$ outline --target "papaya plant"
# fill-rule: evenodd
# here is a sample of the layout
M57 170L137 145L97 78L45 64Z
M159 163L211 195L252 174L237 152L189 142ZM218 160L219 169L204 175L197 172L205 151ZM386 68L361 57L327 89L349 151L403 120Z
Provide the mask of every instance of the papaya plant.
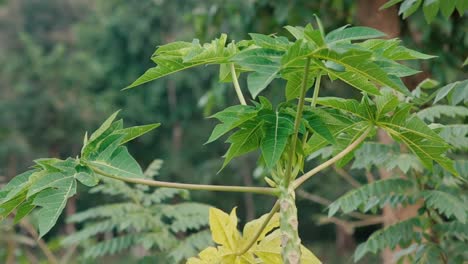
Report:
M404 47L398 39L380 39L386 35L372 28L343 26L326 34L318 17L315 27L310 24L304 27L285 26L292 37L251 33L249 39L229 42L226 33L209 43L202 44L196 39L191 42L178 41L159 46L151 58L156 64L125 89L129 89L183 70L204 65L218 65L220 82L232 83L240 104L229 107L211 116L220 121L206 141L210 143L229 134L226 141L229 145L221 171L233 159L254 151L259 151L258 165L266 168L265 186L228 186L165 182L145 178L139 165L123 145L127 142L155 128L160 124L123 128L122 120L115 121L118 112L114 113L90 136L85 135L82 151L78 157L64 160L54 159L39 159L31 170L17 176L0 191L0 214L3 218L16 210L16 219L20 219L39 206L39 230L42 237L54 226L68 199L76 193L77 182L90 186L96 186L101 178L109 178L120 181L157 187L226 192L247 192L275 197L277 201L269 213L252 223L247 224L242 235L236 230L237 222L235 210L228 215L213 209L209 215L213 240L221 246L203 250L198 260L192 259L190 263L302 263L321 263L316 257L302 246L299 234L295 191L309 179L334 164L342 166L351 161L356 150L380 128L405 145L429 171L438 166L451 175L459 176L452 160L445 155L451 146L416 115L411 114L410 110L417 105L402 99L413 96L401 79L419 72L399 62L407 60L429 59L434 57ZM321 80L327 77L333 81L340 80L362 92L361 100L320 96ZM260 95L274 81L285 81L284 96L280 103L273 105L269 99ZM332 157L314 168L309 169L306 159L310 154L326 147L332 147ZM246 99L238 78L247 74L247 86L251 99ZM264 247L277 255L257 253L258 247ZM279 220L279 230L271 231L276 225Z

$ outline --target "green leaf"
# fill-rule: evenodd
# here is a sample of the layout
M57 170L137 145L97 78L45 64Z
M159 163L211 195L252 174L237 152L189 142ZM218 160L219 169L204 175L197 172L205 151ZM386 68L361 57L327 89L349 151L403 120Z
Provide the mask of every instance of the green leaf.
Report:
M424 59L428 59L435 58L435 56L429 55L413 50L412 50L400 45L401 40L397 39L386 40L380 39L371 39L358 44L359 45L373 51L375 55L378 55L384 58L392 60L405 60Z
M459 116L463 118L467 116L468 116L468 108L463 106L438 105L434 105L434 106L429 107L417 112L417 116L423 120L427 120L430 122L434 122L435 119L438 119L442 117L442 116L455 117Z
M346 99L338 97L321 97L317 99L317 104L329 107L346 112L360 118L360 119L367 120L373 120L372 116L369 116L369 114L366 109L362 104L357 101L353 99Z
M332 80L339 79L344 82L351 86L368 93L377 95L380 94L379 89L371 82L365 77L351 72L345 71L336 71L336 67L332 68L327 66L321 62L316 61L312 61L313 64L317 66L329 75ZM334 63L337 65L341 67L341 64ZM327 61L329 66L330 62L331 61Z
M35 196L33 196L29 198L18 207L16 213L14 220L15 225L16 224L20 222L20 220L30 213L36 206L33 203Z
M435 104L452 93L456 90L459 89L463 90L467 93L466 91L468 90L468 80L464 80L466 81L459 81L448 84L439 89L434 100L433 104Z
M57 173L49 173L32 182L31 186L29 188L27 196L30 197L46 189L51 188L65 188L70 185L69 181L74 181L74 174L68 173L61 173L55 172Z
M329 205L329 211L328 216L330 217L336 214L340 209L346 214L359 209L362 211L366 211L371 209L369 202L372 205L385 205L391 197L400 194L405 194L405 192L413 187L413 183L408 180L400 178L389 178L376 181L362 186L347 193Z
M379 10L381 10L386 9L399 3L403 1L404 0L389 0L389 1L380 7Z
M445 152L449 149L449 145L438 135L433 131L422 121L417 117L414 116L406 120L402 117L397 117L398 111L392 118L385 118L378 122L379 127L380 126L395 138L404 142L420 159L425 167L432 171L433 161L439 163L442 167L455 175L459 175L453 166L453 161L445 156Z
M191 43L185 42L178 42L172 43L159 47L153 55L152 59L158 66L149 69L141 76L138 79L124 89L133 88L137 86L157 79L168 75L177 72L200 65L213 64L218 64L227 63L230 56L232 56L233 48L225 48L227 36L223 33L219 39L215 39L211 43L207 43L202 46L195 41Z
M262 155L265 161L267 167L271 169L275 166L277 162L280 158L288 142L288 138L294 131L294 123L291 119L289 115L283 114L277 111L276 113L272 113L268 114L262 116L262 119L266 121L265 124L265 136L262 140L261 145Z
M263 122L256 123L250 123L243 126L237 131L228 138L227 142L231 143L231 144L227 152L224 156L225 160L221 169L221 170L234 158L241 155L257 149L263 136L262 128Z
M22 191L18 193L13 197L0 204L0 220L2 220L7 217L10 213L23 203L26 200L27 190L22 190Z
M439 10L439 0L425 0L423 7L424 16L428 24L431 23L436 16Z
M235 105L227 108L222 111L217 113L209 118L215 118L224 123L218 125L214 129L208 140L205 144L207 144L214 141L228 132L237 127L256 116L258 111L254 108L250 106L239 105Z
M286 37L274 37L261 34L253 33L249 33L250 36L256 45L261 47L264 48L283 51L287 49L289 42Z
M111 116L107 118L99 128L93 133L91 135L88 141L88 143L89 143L95 140L100 136L107 130L109 129L116 117L120 111L119 109L118 111L114 112Z
M415 227L421 227L422 224L420 219L417 217L406 220L402 221L375 232L368 238L366 242L359 245L356 250L354 256L354 261L356 262L362 258L365 254L369 253L375 253L388 247L393 250L397 245L406 244L413 240L420 241L421 237L421 233L413 231Z
M29 187L29 178L34 174L39 172L36 170L30 170L16 176L6 185L2 188L2 192L5 192L4 197L0 197L0 205L6 202L16 196L23 191Z
M458 221L464 224L466 223L467 219L468 208L464 202L464 201L455 196L443 191L433 190L428 191L423 191L421 195L425 200L425 205L430 208L436 209L440 213L444 215L449 218L455 217Z
M366 27L343 27L332 31L327 34L325 38L325 42L329 45L339 42L344 41L361 40L365 39L385 37L386 34L378 30L372 28Z
M40 236L41 237L48 233L55 224L58 218L65 207L68 199L76 193L76 182L73 178L66 181L62 181L56 188L49 188L37 194L33 202L33 205L42 207L38 212L38 221Z
M267 87L271 82L277 75L279 71L279 67L278 70L270 72L264 73L255 72L248 75L247 80L248 89L254 99L257 97L260 92L267 88Z
M397 97L390 92L384 92L382 96L377 96L375 99L375 103L377 108L376 119L379 119L380 117L385 115L393 111L398 107L399 101Z
M335 143L335 139L333 135L322 118L322 117L318 115L312 110L313 111L304 111L303 114L303 118L307 121L307 125L316 133L318 134L332 144Z
M283 53L276 50L263 48L258 48L256 49L250 49L237 53L231 60L240 65L254 72L249 74L247 78L248 88L253 98L254 98L269 85L269 84L277 75L280 69L280 60Z
M89 187L93 187L97 185L99 183L99 179L95 174L89 167L85 166L77 166L76 169L76 174L74 175L75 179L76 179L83 184Z
M463 224L457 221L450 221L452 222L447 222L436 224L434 229L439 232L445 236L452 236L462 241L468 241L468 223Z
M298 72L294 72L290 74L289 74L285 77L287 81L285 93L287 101L288 100L297 99L300 95L303 82L304 78L304 73ZM313 76L309 75L307 82L307 89L309 89L313 84L315 79Z
M125 135L120 143L120 144L124 144L142 135L147 133L152 130L160 126L160 123L156 123L154 124L144 125L140 126L136 126L118 130L117 129L116 133L121 133Z
M355 50L351 50L343 54L339 54L331 50L321 50L311 54L312 57L331 61L340 64L346 68L346 76L342 73L334 72L340 79L349 81L358 78L363 78L389 87L405 94L409 94L407 88L391 80L385 71L384 71L377 65L369 60L372 54L368 52L364 52ZM379 92L373 91L373 94L379 94Z
M117 149L108 160L102 160L88 161L92 166L106 173L121 176L119 177L140 178L144 177L144 176L140 166L136 161L129 153L126 147L121 146L117 148Z
M455 10L457 1L440 1L440 7L441 11L444 16L444 17L448 19Z
M450 144L456 149L468 149L468 124L466 125L449 125L442 127L441 132L440 130L439 134L446 142Z
M304 28L302 27L297 26L293 27L293 26L288 25L284 27L291 35L293 35L296 40L299 40L304 38Z
M403 14L403 19L405 19L415 12L416 12L419 6L421 5L422 1L423 0L404 0L404 1L400 6L399 12L398 13L399 15Z

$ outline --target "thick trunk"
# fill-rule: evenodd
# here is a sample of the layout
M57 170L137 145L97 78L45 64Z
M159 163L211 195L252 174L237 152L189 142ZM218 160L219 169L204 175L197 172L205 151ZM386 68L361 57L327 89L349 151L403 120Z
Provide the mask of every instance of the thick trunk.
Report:
M284 264L296 264L300 263L301 254L300 247L301 241L298 232L298 223L297 210L295 202L295 193L293 188L283 187L281 189L280 200L279 198L280 206L280 227L282 234L281 239L282 255Z

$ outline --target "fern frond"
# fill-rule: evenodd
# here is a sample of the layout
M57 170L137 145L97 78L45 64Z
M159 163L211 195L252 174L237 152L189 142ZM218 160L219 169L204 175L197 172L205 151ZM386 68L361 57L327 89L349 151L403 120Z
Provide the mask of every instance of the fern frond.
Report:
M441 233L445 236L454 237L462 241L468 241L468 223L464 223L464 224L457 221L452 221L450 222L443 223L435 225L435 230Z
M211 237L210 230L206 230L191 235L186 238L178 244L179 245L170 251L169 256L173 259L174 263L178 263L181 261L197 255L200 251L209 246L213 244Z
M399 152L395 144L395 146L373 142L364 142L355 152L355 159L352 166L352 169L368 169L374 166L381 166L387 163L394 158L395 154Z
M423 172L424 168L421 162L417 157L416 155L408 153L401 153L401 154L394 156L394 158L390 160L385 164L384 165L387 170L391 170L395 168L399 168L400 170L406 174L410 169L412 169L419 172Z
M416 252L414 263L417 264L426 264L439 263L443 263L443 259L442 261L441 256L442 251L437 245L431 244L427 244L423 246Z
M101 242L96 244L91 247L87 248L84 253L85 258L95 258L100 257L106 255L111 255L122 251L129 248L137 241L138 237L137 235L124 235Z
M417 116L423 120L426 120L430 122L434 122L434 120L439 118L442 116L454 117L461 116L459 117L464 117L468 116L468 108L463 106L438 105L436 105L424 109L418 112Z
M449 218L455 217L459 221L462 223L466 223L467 214L468 212L468 208L464 202L455 196L443 191L432 190L430 191L424 191L421 196L424 197L426 206L434 209L438 211L442 214Z
M414 230L415 227L420 227L422 223L420 218L417 217L402 221L375 232L369 237L367 241L363 243L358 246L355 252L354 258L355 262L362 258L365 254L370 253L375 253L388 247L392 249L399 245L404 247L409 245L407 244L414 240L420 241L422 237L422 234Z
M199 229L203 227L208 226L208 218L209 206L202 204L198 203L186 202L187 203L182 203L171 206L164 209L163 214L164 215L172 220L170 228L174 233L190 230L194 230Z
M467 123L462 125L448 125L443 127L440 132L439 135L456 149L468 149L468 127Z
M188 192L187 190L183 190L168 188L157 188L153 193L149 194L145 197L155 203L160 203L169 199L171 199L178 195L183 197L187 197L188 196Z
M341 209L345 214L359 209L362 211L366 211L377 205L383 205L392 201L392 197L396 197L399 202L402 196L397 196L400 194L404 194L409 189L413 187L413 183L407 179L397 178L390 178L388 179L379 180L369 184L364 185L347 193L339 198L329 206L329 217L333 216Z
M66 221L71 222L78 223L93 219L105 218L106 217L114 216L117 214L124 215L129 212L135 211L140 209L136 208L135 204L131 203L117 203L115 204L111 204L95 207L82 212L77 213L69 217Z
M163 160L159 159L154 159L148 166L144 172L144 175L149 178L153 178L158 175L159 175L159 172L162 167L163 163Z
M115 224L113 221L109 220L98 222L87 225L82 229L79 231L67 236L67 237L60 242L64 246L68 246L79 243L93 237L94 236L100 233L108 232L113 230L115 228Z

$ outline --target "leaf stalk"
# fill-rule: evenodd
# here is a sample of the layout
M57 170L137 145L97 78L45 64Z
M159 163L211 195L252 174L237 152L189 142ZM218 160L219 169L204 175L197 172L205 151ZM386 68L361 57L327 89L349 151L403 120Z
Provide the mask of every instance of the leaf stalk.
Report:
M123 177L105 172L99 169L89 165L92 170L96 173L105 177L111 178L125 182L130 183L139 184L156 187L160 187L180 189L193 190L217 191L224 192L232 192L253 193L267 195L277 196L278 192L275 188L265 187L257 187L237 186L215 185L194 184L180 183L169 182L152 180L139 178L131 178Z

